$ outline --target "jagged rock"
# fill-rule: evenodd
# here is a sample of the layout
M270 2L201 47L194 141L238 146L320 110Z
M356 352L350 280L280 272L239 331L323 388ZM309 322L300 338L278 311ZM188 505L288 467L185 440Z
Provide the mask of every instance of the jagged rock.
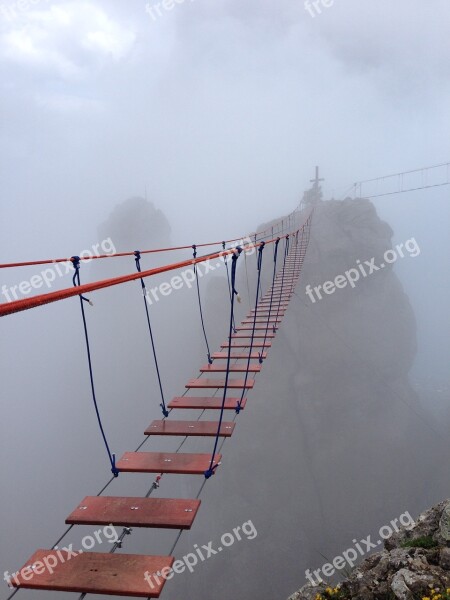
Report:
M441 517L447 503L442 501L436 506L422 513L413 528L399 532L386 541L384 550L369 557L353 570L350 576L341 583L341 596L349 600L389 600L394 597L400 600L414 600L428 595L431 589L445 589L450 587L450 548L446 547L440 529ZM316 596L324 593L324 586L306 585L288 600L315 600ZM408 542L413 545L418 543L419 547L403 547ZM437 547L420 547L420 545L429 546L433 540Z
M388 551L399 546L403 543L414 538L425 537L431 537L440 545L445 545L445 541L440 534L440 521L446 502L444 501L421 514L412 528L408 529L403 529L385 541L385 547Z
M439 559L439 563L441 567L445 570L446 570L450 571L450 548L445 547L441 550Z
M450 541L450 503L448 501L444 507L440 520L439 525L439 532L441 536L446 542Z

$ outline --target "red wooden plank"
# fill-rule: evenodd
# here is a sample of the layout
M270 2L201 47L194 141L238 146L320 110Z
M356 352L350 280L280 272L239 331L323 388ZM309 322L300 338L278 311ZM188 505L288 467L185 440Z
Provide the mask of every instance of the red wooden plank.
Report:
M219 410L222 408L222 398L218 397L175 397L169 402L168 407L172 409ZM224 410L234 410L241 399L230 397L225 400ZM244 409L248 398L243 397L241 408Z
M270 295L266 300L264 300L260 303L258 303L258 310L262 310L267 309L272 305L272 307L276 304L280 303L280 306L284 306L286 309L289 304L289 300L276 298L275 299L275 295L271 301ZM255 308L251 308L251 310L256 310Z
M251 325L244 325L246 326L241 326L236 328L237 331L253 331L253 326ZM255 327L255 331L266 331L267 327L266 325L260 325L256 324ZM269 329L272 329L272 326L269 326Z
M278 304L273 304L272 309L268 308L270 307L258 308L258 310L251 309L251 314L246 315L246 318L254 318L255 313L257 317L284 317L287 308L280 307L278 311Z
M134 497L97 497L87 496L69 516L65 522L69 524L90 525L116 525L130 527L143 527L177 529L190 529L195 518L200 505L200 500L186 499L144 498Z
M246 316L246 318L254 318L255 313L257 317L278 317L283 317L285 314L285 310L281 308L278 311L276 305L272 307L272 310L266 309L258 309L256 312L253 308L252 310L252 314Z
M231 358L238 360L248 360L249 352L236 352L238 353L231 352ZM228 359L228 352L216 352L212 354L212 358L216 360L221 359ZM260 358L260 352L252 352L250 358L255 360ZM267 352L262 352L262 357L263 359L267 358Z
M269 312L270 311L260 312L256 313L256 323L266 323L268 318L272 321L276 320L281 321L284 316L284 312L277 313L276 309ZM250 319L253 324L253 320L255 317L255 315L247 315L245 318L245 322L249 321Z
M215 379L208 379L193 379L189 380L185 387L191 389L223 389L225 386L225 380ZM228 389L253 389L255 381L252 379L248 379L246 383L245 380L229 379L227 385Z
M206 373L209 372L213 373L222 372L222 373L227 371L227 367L226 364L217 364L216 363L209 365L210 364L205 365L200 368L200 372ZM243 373L247 372L247 364L242 363L240 364L230 365L230 372L238 372ZM261 371L261 365L257 364L250 364L248 367L248 371L252 373L257 373Z
M211 460L211 454L177 453L149 452L126 452L117 464L117 468L122 472L166 473L173 474L182 474L203 475L205 471L209 468ZM214 464L220 463L221 455L219 454L214 456Z
M278 312L276 308L275 308L271 311L259 311L253 314L245 316L248 320L254 318L255 314L257 318L275 317L281 318L285 316L285 312L284 311L280 309Z
M231 344L232 349L233 348L246 348L250 346L250 342L240 341L233 341ZM263 342L254 342L253 344L253 348L267 348L271 347L271 342L266 341L265 343ZM230 344L227 342L221 344L221 348L229 348Z
M271 309L270 304L266 306L262 306L256 310L252 308L251 313L247 318L254 317L255 315L259 317L263 317L267 316L276 317L278 312L278 316L284 316L288 307L281 304L278 309L278 303L273 302Z
M270 319L270 321L266 320L268 319L264 319L256 322L265 327L266 327L267 323L269 323L269 329L274 326L279 328L281 321L281 319L275 320L277 319ZM253 323L253 320L248 319L250 320L246 320L242 322L245 324L248 324Z
M251 339L252 335L250 331L246 332L242 332L231 335L233 339L239 338L237 339L247 338ZM254 339L265 338L265 333L255 333L253 336ZM274 332L269 330L267 334L267 338L272 338L276 337Z
M218 422L214 421L209 422L205 421L183 421L161 420L155 420L146 428L145 435L180 436L195 436L199 437L216 436L218 427ZM220 433L220 437L231 437L236 423L228 422L223 422L221 426Z
M262 308L269 307L271 303L270 298L270 297L266 300L261 301L263 302L258 303L258 308ZM277 304L280 303L280 306L283 306L285 309L289 304L289 300L286 300L277 298L276 300ZM272 301L272 306L275 302L275 297Z
M38 549L21 570L16 583L16 578L11 579L11 584L15 587L40 590L141 597L159 597L165 582L164 578L152 579L153 589L144 578L145 573L152 575L173 564L175 558L168 556L150 556L123 554L97 553L91 552L74 555L63 550L54 550ZM52 563L56 566L48 568Z
M257 309L253 308L250 310L266 310L272 306L272 308L276 302L277 307L279 302L280 304L280 308L283 308L285 311L288 306L289 306L289 302L285 301L287 300L282 300L281 303L278 299L275 303L275 300L270 301L270 299L266 302L260 302Z
M278 306L279 300L274 298L272 301L269 299L261 304L258 304L258 309L252 308L251 307L251 311L255 312L256 311L268 311L272 306L272 310L273 312L273 308ZM287 301L282 300L280 303L280 309L286 310L289 306L289 302Z
M292 291L285 291L282 293L279 291L274 290L273 294L273 298L279 298L281 294L281 296L286 296L292 293L290 292ZM263 295L262 301L263 300L270 300L270 299L272 296L272 291L270 287L264 297Z
M281 298L281 302L286 301L284 302L289 301L292 295L292 291L286 291L281 294L274 292L274 294L272 298L272 302L279 302ZM270 301L270 296L269 299Z
M273 310L270 314L269 311L260 313L256 313L256 323L267 323L267 320L273 321L277 321L281 322L284 316L284 313L280 311L277 315L277 310ZM253 319L255 318L255 315L246 315L246 316L242 323L246 323L249 322L253 323Z

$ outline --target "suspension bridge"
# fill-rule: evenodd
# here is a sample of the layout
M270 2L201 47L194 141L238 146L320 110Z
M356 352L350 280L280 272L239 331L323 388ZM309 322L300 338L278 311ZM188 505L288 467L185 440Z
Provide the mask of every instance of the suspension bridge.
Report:
M80 282L83 259L76 257L0 264L0 269L48 264L70 261L74 270L72 287L6 303L0 305L0 317L75 297L79 299L93 406L111 471L110 479L97 494L83 498L65 520L67 528L51 548L35 550L23 567L10 577L9 584L13 589L8 600L24 589L80 593L79 600L93 594L154 598L160 596L175 560L177 545L183 532L191 528L200 509L202 492L209 479L220 475L224 443L235 434L236 421L246 405L281 325L300 275L308 246L315 203L321 198L320 177L317 169L306 199L289 216L268 229L245 236L249 243L234 245L243 237L224 241L94 256L94 260L128 256L135 259L136 273L84 284ZM97 400L85 303L90 303L87 294L135 281L139 282L144 302L144 314L159 387L161 418L150 423L145 429L143 442L133 451L127 452L118 460L110 448ZM152 328L151 309L147 300L146 280L158 274L179 270L188 267L194 268L200 325L205 344L206 362L201 365L196 376L187 382L183 394L166 401L158 363L157 344ZM211 353L202 306L202 297L197 264L218 259L224 261L228 286L229 313L225 315L228 334L218 350ZM363 185L399 184L392 189L376 187L372 197L450 184L450 163L355 183L352 188L362 196ZM91 552L74 553L58 547L74 526L110 525L122 527L122 531L109 553ZM127 536L132 535L133 528L157 528L178 531L168 555L163 556L117 553ZM256 288L249 312L240 324L235 323L235 303L239 296L236 287L236 274L239 257L256 251ZM144 497L120 497L106 495L108 488L121 473L155 474L154 481ZM166 474L199 476L201 480L197 494L192 498L165 498L157 496ZM192 251L192 258L143 271L141 261L147 254ZM181 441L174 452L147 452L142 449L150 438L172 437ZM212 449L206 453L181 452L186 441L192 437L210 439ZM263 294L261 280L262 268L270 269L271 286ZM422 188L407 183L408 177L420 175ZM441 178L435 181L428 178L428 172L439 173ZM213 247L212 252L199 256L197 251ZM50 563L55 566L51 570L44 567ZM189 416L200 412L196 419Z
M257 374L261 372L288 307L302 268L309 240L313 206L297 209L286 218L268 229L228 241L119 253L112 256L133 256L136 266L136 273L86 284L81 284L81 267L84 260L77 257L2 264L0 268L7 268L48 264L70 260L73 267L73 287L7 303L0 304L0 317L75 297L79 298L93 405L112 475L100 492L82 499L66 519L67 528L51 548L36 550L21 568L9 578L10 599L23 589L80 593L80 600L91 594L154 598L160 596L175 559L176 546L183 532L191 528L200 508L202 491L211 477L221 475L223 443L235 433L236 420L247 404L248 394L254 388ZM144 431L144 441L133 451L127 452L118 460L111 450L97 401L86 305L92 301L86 295L96 291L133 281L139 281L144 303L144 315L159 386L161 418L150 423ZM146 280L154 275L187 268L194 269L200 323L206 351L206 360L195 377L186 382L184 394L166 401L158 363L157 344L152 328L151 309L147 300ZM202 297L197 267L199 263L218 259L225 261L230 311L225 317L228 335L217 351L211 353L202 306ZM74 526L110 525L122 527L121 533L109 552L75 552L59 547ZM133 528L163 528L177 531L176 538L167 556L118 553L126 537L132 535ZM241 324L235 322L235 302L241 299L235 286L239 256L256 252L256 288L249 312ZM155 478L145 497L121 497L105 495L109 486L121 473L154 474ZM194 498L156 498L166 474L199 476L202 481ZM170 252L191 250L193 258L142 271L141 261L146 254ZM174 452L145 452L143 447L147 440L163 436L182 440ZM184 443L191 437L211 439L211 450L205 453L182 453ZM262 269L267 263L272 285L263 293L261 281ZM198 257L199 249L217 246L217 250ZM240 239L252 240L242 245L232 245ZM111 254L94 258L111 259Z

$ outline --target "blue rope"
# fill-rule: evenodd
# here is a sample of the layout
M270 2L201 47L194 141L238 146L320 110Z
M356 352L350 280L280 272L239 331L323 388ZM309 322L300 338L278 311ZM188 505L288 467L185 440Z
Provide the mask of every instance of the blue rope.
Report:
M229 291L230 301L232 301L232 290L230 282L230 276L228 266L228 256L224 254L224 260L227 272L227 277L228 287ZM234 315L233 313L232 322L233 332L236 333L237 331L235 325ZM226 246L226 242L224 240L222 243L223 250L225 250Z
M234 297L238 293L235 288L236 270L237 261L242 251L242 247L236 247L232 256L231 279L231 286L230 284L231 296L230 321L229 325L227 365L220 417L219 419L217 432L209 468L204 473L205 478L208 479L213 475L219 464L214 464L214 460L219 442L221 426L222 424L229 379L231 356L234 313Z
M212 365L212 362L209 345L205 328L203 315L201 299L199 283L197 264L194 261L194 271L196 278L196 283L198 298L200 315L202 328L206 345L207 351L207 355L208 363ZM196 245L192 245L194 260L197 256Z
M166 407L162 383L159 368L156 352L153 334L151 324L147 300L147 292L145 283L142 277L140 280L142 289L145 307L148 326L153 354L156 371L160 390L161 398L160 408L161 408L163 416L167 418L169 414ZM134 252L137 271L140 273L141 271L140 261L141 257L140 251L136 251Z
M254 242L255 248L257 244L257 234L255 234L255 238ZM263 298L262 289L261 287L260 294L260 300L262 301ZM258 254L256 256L257 264L258 266L259 260L259 256ZM273 226L272 228L272 234L273 232ZM273 235L272 236L273 238Z
M276 274L277 256L278 251L278 247L280 240L279 236L275 241L274 250L274 262L272 282L270 301L269 308L269 316L268 314L266 329L264 339L263 346L259 355L259 363L262 364L263 360L263 355L269 327L272 308L274 290L274 286Z
M282 277L281 288L278 305L277 310L276 318L278 319L282 296L284 288L285 270L286 260L289 253L289 235L287 235L285 239L285 248L283 265L282 272Z
M246 370L244 387L243 387L240 400L238 402L235 410L238 415L241 410L243 399L244 398L251 360L251 355L253 348L254 339L256 324L257 316L258 300L260 285L261 278L262 264L263 251L266 243L262 241L259 247L258 252L258 256L257 267L258 273L256 293L255 308L251 338L251 340Z
M116 466L115 459L115 454L111 453L103 427L100 414L98 407L96 398L93 373L88 333L83 301L91 304L90 300L80 294L80 303L84 330L90 378L92 397L98 422L103 440L106 448L111 465L111 471L115 477L118 477L119 471ZM80 257L74 255L71 259L75 270L72 280L74 286L77 287L81 286L80 279Z

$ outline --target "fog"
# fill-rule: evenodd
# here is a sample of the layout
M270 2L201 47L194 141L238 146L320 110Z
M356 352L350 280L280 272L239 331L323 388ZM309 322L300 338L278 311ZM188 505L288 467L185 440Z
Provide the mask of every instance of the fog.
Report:
M191 0L151 13L144 2L41 0L22 4L4 1L0 6L1 127L0 132L0 241L1 263L69 257L94 248L106 254L235 238L280 221L298 205L319 163L324 201L313 216L311 240L299 286L233 437L224 445L224 463L202 493L202 506L191 531L183 534L176 552L177 558L251 519L259 534L167 583L162 597L283 599L305 583L305 572L406 511L414 515L450 494L446 467L449 415L449 317L448 186L346 203L355 182L448 161L450 61L448 30L450 8L447 2L337 0L312 16L302 2L255 0ZM64 519L86 495L96 495L109 478L109 466L92 407L79 302L74 298L2 318L0 325L2 422L1 567L13 573L39 548L50 548L64 530ZM107 435L118 457L140 445L145 427L160 416L158 391L139 281L87 295L95 306L86 306L97 393ZM185 384L206 361L195 289L186 287L151 304L150 310L166 400L183 393ZM414 238L421 253L397 260L390 270L312 304L305 293L307 285L319 285L366 259ZM200 280L210 349L216 350L227 335L228 289L224 268ZM135 529L125 541L123 552L167 555L176 532ZM91 261L81 266L82 283L135 271L134 257ZM256 281L256 257L239 258L238 287L243 300L237 315L242 319L249 307L247 285L253 295ZM201 477L166 476L159 497L196 497ZM144 496L154 477L122 474L110 489L112 495ZM9 301L3 291L43 273L46 265L0 270L1 303ZM191 250L143 256L142 269L192 257ZM71 287L71 275L63 266L50 282L27 295ZM173 451L179 440L154 438L143 449ZM66 598L77 594L20 591L15 598ZM182 451L211 452L212 440L190 440ZM264 289L269 285L271 253L267 249L263 274ZM77 527L64 542L77 544L88 528ZM159 275L146 281L150 289L168 280ZM1 598L10 593L3 581Z

